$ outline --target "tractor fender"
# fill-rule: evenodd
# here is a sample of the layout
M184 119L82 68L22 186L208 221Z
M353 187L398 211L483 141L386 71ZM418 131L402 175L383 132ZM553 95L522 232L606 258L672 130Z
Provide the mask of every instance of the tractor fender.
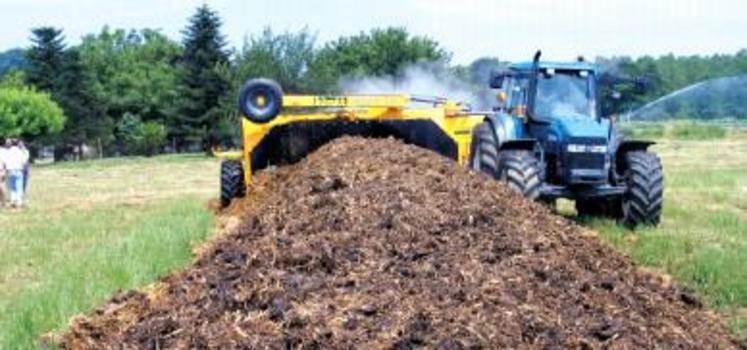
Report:
M610 142L609 142L611 154L618 158L622 157L626 153L632 151L645 151L652 145L656 144L656 142L645 140L630 140L623 134L617 126L613 124L610 130Z
M523 120L519 118L504 114L499 114L495 115L490 115L486 117L486 121L490 124L495 135L499 149L503 149L503 145L505 144L509 145L512 141L520 140L523 142L528 141L522 139L524 128ZM532 143L532 149L534 146Z
M623 140L625 139L619 141L617 145L616 151L616 157L619 158L628 152L633 151L644 151L648 150L648 148L657 143L652 141L636 140Z
M621 176L624 169L624 163L625 157L628 152L639 151L647 151L650 146L655 144L657 142L640 140L627 140L621 137L613 139L611 144L615 147L612 151L612 155L614 156L612 164L611 173L615 183L622 183L623 179Z

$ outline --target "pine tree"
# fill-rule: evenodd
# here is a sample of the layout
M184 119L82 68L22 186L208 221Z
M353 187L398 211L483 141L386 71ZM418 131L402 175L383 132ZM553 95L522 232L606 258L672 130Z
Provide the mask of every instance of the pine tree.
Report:
M170 128L171 136L176 138L180 146L197 141L202 141L205 147L210 134L217 128L221 119L220 103L230 91L230 79L225 73L225 68L228 64L230 53L225 48L226 44L225 37L220 33L222 22L218 14L207 6L203 4L190 19L187 27L183 32L184 53L181 62L182 70L180 112L178 118L171 123Z
M32 84L41 90L52 92L59 88L60 83L58 77L63 68L65 47L62 30L51 27L39 27L32 30L32 35L31 40L33 44L31 48L27 51L27 57L29 65L27 74L28 82Z
M84 144L94 145L98 146L112 141L113 121L107 117L100 103L96 98L91 88L91 84L85 76L83 67L80 61L80 55L77 48L72 48L65 52L62 68L58 77L59 87L52 95L64 110L68 118L65 128L57 141L58 146L73 145L79 148Z

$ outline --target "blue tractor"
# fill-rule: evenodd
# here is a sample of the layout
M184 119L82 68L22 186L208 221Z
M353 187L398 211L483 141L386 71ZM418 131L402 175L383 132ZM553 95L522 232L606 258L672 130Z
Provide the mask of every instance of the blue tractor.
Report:
M596 65L582 60L561 63L541 61L539 51L533 61L515 64L491 77L490 88L500 89L496 112L487 116L484 122L475 129L471 164L474 169L486 172L503 181L511 188L529 198L553 204L557 198L575 199L577 212L584 216L604 216L617 219L621 224L633 228L640 225L658 225L661 216L663 197L663 170L659 157L647 149L655 142L630 140L622 136L613 120L601 115L600 73Z

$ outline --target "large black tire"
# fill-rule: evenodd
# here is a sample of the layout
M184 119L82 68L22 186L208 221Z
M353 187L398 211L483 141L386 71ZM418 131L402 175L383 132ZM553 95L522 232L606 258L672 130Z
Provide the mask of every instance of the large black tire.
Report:
M474 170L483 172L494 178L499 178L498 169L498 142L492 129L491 125L487 122L482 122L475 130L473 134L472 151L472 158L471 165Z
M640 225L651 225L655 226L659 224L662 211L663 197L663 170L659 156L645 151L634 151L626 154L624 160L624 170L623 177L628 188L622 199L622 212L621 223L630 228L634 228Z
M240 161L232 160L224 160L221 164L221 177L220 181L221 189L220 195L221 207L228 207L234 198L245 196L246 187L244 179L244 172L242 163Z
M534 200L539 198L542 182L540 176L541 169L538 161L532 152L524 150L505 150L500 152L499 157L499 166L498 171L500 175L499 178L506 183L509 188L522 195L527 198Z
M281 87L273 80L262 78L248 80L244 85L240 91L239 100L239 109L241 113L251 121L257 123L266 123L271 121L279 114L282 107L283 93Z

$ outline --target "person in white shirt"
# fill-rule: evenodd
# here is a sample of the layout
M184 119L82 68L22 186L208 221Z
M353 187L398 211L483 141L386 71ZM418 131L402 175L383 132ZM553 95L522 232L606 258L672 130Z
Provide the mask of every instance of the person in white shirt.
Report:
M0 207L4 207L8 199L8 176L4 161L5 157L5 153L7 152L8 148L5 143L0 146ZM9 141L10 140L6 141L8 146L10 145Z
M8 179L10 195L10 207L22 207L24 203L24 193L23 189L24 185L23 170L28 160L28 153L19 147L19 140L13 140L10 148L4 153L4 163L8 173Z

